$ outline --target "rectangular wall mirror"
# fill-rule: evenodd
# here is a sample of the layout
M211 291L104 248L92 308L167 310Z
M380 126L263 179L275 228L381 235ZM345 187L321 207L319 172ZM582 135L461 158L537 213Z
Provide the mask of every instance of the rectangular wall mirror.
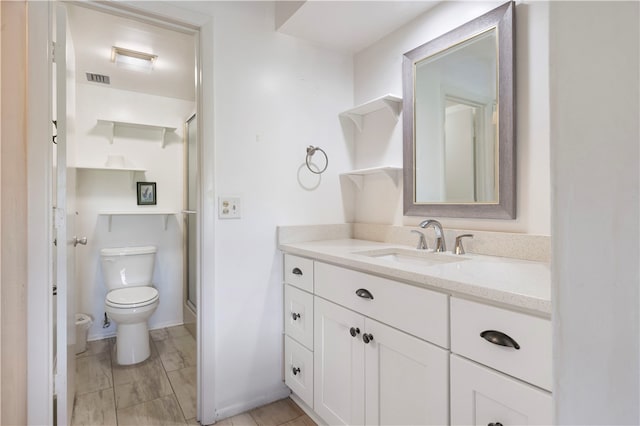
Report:
M404 207L405 215L515 219L515 135L514 22L515 4L510 2L406 53L403 59Z

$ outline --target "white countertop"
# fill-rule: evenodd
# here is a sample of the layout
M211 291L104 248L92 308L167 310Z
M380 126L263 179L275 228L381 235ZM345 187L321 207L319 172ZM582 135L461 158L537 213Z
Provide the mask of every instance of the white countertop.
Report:
M358 253L372 250L387 249L412 250L406 246L352 239L330 240L280 244L279 249L286 253L307 257L320 261L402 281L410 284L443 291L448 293L471 296L525 310L547 317L551 315L551 291L550 268L548 263L482 255L468 254L458 256L451 253L444 254L449 261L453 255L461 261L428 265L397 262L364 255ZM433 253L434 258L443 254Z

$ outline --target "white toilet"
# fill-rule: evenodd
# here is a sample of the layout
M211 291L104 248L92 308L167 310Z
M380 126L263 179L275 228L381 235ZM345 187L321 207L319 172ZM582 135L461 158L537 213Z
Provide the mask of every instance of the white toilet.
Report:
M105 310L109 318L117 324L116 346L117 360L118 365L128 365L142 362L150 356L150 350L147 321L155 311L159 303L159 292L151 285L156 251L156 247L150 246L139 247L107 248L100 250L104 281L108 291L105 301Z

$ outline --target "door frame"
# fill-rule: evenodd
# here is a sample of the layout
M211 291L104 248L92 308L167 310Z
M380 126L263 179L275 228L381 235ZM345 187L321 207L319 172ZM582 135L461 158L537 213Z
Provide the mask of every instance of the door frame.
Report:
M28 231L28 270L27 293L28 319L27 329L28 355L28 385L27 406L28 424L50 424L53 418L53 384L52 281L52 201L51 108L51 14L56 2L43 2L29 1L28 6L28 46L27 121ZM202 117L214 117L213 74L213 52L214 44L213 17L175 7L169 2L150 5L114 1L100 2L91 1L82 4L112 14L129 17L193 33L196 40L198 70L196 82L196 112ZM214 262L199 262L197 325L198 379L198 419L204 424L212 424L216 421L215 376L215 345ZM202 217L215 218L214 175L214 124L212 120L198 120L198 131L201 154L199 159L200 173L198 229L200 258L214 259L214 220L202 221ZM208 309L199 309L204 304Z

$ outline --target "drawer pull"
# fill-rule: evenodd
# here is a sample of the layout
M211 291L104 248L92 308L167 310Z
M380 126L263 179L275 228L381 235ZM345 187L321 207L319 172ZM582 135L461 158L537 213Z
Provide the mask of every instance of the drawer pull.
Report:
M294 321L300 318L301 318L301 314L293 312L292 315L292 317Z
M293 375L297 375L301 371L299 367L293 367L292 369Z
M499 422L493 423L494 422L490 423L486 426L503 426L502 423Z
M302 276L303 274L302 270L297 267L293 268L292 272L293 274Z
M372 341L373 341L374 338L372 334L365 334L367 333L363 334L363 340L365 344L367 344Z
M486 330L481 333L480 336L489 342L498 345L508 347L512 347L519 351L520 345L511 337L501 332L493 330ZM497 422L494 426L498 426Z
M360 329L358 328L351 327L350 330L350 334L352 337L356 337L356 335L360 334Z
M373 300L374 299L373 295L367 290L362 288L355 291L356 295L362 298Z

